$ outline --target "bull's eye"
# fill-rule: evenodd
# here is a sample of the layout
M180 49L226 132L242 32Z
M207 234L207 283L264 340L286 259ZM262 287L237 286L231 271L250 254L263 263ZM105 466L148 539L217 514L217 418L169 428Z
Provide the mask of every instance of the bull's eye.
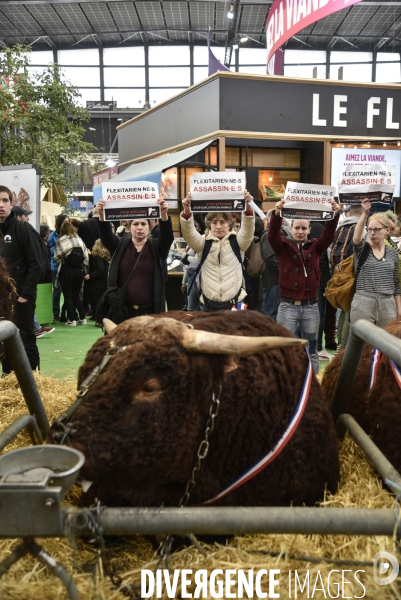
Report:
M137 390L134 394L134 401L141 401L139 400L151 401L157 399L159 395L161 390L160 383L155 379L150 379L143 384L140 389Z

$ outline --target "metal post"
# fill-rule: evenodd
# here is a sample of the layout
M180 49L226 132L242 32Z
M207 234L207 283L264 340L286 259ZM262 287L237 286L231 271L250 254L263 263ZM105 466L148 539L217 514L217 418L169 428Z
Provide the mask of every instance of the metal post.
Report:
M110 508L100 509L97 521L104 535L163 534L185 535L189 533L200 534L252 534L257 533L274 534L302 534L393 535L396 522L394 509L373 509L294 507L192 507L190 508ZM91 535L89 528L84 525L87 521L84 510L70 507L63 507L64 517L69 519L73 528L77 526L80 535Z
M47 436L50 426L45 410L34 379L29 361L20 337L19 330L14 324L9 321L2 321L0 324L0 341L4 342L5 348L17 378L30 414L35 416L40 430L42 434L43 440Z
M351 328L336 384L331 405L334 422L336 423L340 415L346 412L347 405L365 344L365 342L357 336Z
M401 487L401 476L398 472L388 460L365 432L358 424L352 416L347 414L343 414L339 417L338 424L343 424L358 444L383 480L389 480L395 484L388 483L388 487L397 495L400 493Z
M43 439L36 420L34 416L30 415L22 415L15 420L12 424L0 433L0 451L4 449L26 426L31 439L33 444L43 444Z

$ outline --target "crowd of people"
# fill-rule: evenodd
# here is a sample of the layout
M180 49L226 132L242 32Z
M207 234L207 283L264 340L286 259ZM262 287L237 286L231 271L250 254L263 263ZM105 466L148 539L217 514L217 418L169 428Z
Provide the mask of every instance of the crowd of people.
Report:
M245 189L245 211L241 214L226 212L212 212L205 215L191 213L191 194L182 201L180 224L186 247L181 259L184 271L181 289L185 298L184 308L189 311L201 310L205 312L244 308L259 310L308 342L312 365L316 374L319 370L319 361L332 358L328 351L338 351L346 345L350 328L359 319L364 318L382 327L395 318L401 318L400 264L401 240L398 219L392 211L370 214L372 209L368 199L358 205L348 206L342 211L336 201L332 202L335 219L322 223L300 219L288 221L280 216L285 200L279 200L263 222L254 212L251 205L252 197ZM109 291L117 289L119 306L118 321L142 315L166 311L167 259L174 237L168 206L162 195L159 199L160 219L138 219L112 224L104 218L104 200L99 200L91 218L79 222L62 213L56 217L54 232L43 222L39 235L29 223L30 210L13 205L11 191L0 185L0 255L4 260L15 285L17 297L13 311L13 319L19 329L32 369L41 368L36 340L55 330L38 322L34 311L38 282L51 282L53 318L69 327L86 326L91 319L96 327L101 327L101 308ZM326 300L325 289L335 267L351 255L355 256L356 286L350 312L336 310ZM250 277L246 270L246 252L258 240L264 269L262 274ZM6 356L2 358L3 373L9 373L13 368Z

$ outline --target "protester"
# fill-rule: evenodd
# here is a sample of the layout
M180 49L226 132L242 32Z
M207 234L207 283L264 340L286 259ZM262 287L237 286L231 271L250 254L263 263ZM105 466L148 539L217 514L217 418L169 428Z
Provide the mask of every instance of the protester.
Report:
M332 220L326 222L322 233L318 239L307 240L310 229L309 221L301 219L293 220L290 229L291 237L284 237L281 233L282 220L280 213L285 203L284 199L276 203L275 211L271 218L268 233L268 239L278 259L279 267L279 279L280 301L277 318L277 322L284 326L294 334L299 324L301 331L301 336L311 342L315 342L311 359L315 374L319 373L319 358L317 353L316 342L320 319L317 294L320 282L320 258L330 245L334 237L338 219L338 212L340 207L334 200L330 202L336 215Z
M150 238L150 227L147 219L136 219L131 222L132 239L120 239L112 233L111 224L104 220L104 207L105 201L99 200L97 207L99 215L99 229L101 242L109 251L112 256L109 272L109 286L122 288L128 282L127 287L126 306L129 318L147 314L159 313L165 311L167 268L166 260L174 237L171 220L168 214L168 203L161 196L158 201L160 208L160 236L156 239Z
M48 239L48 244L50 249L51 259L51 271L53 290L53 320L58 321L63 320L60 316L60 306L61 288L56 286L56 280L58 268L58 265L54 259L54 249L57 242L59 238L60 229L65 220L69 221L69 217L65 214L61 214L56 216L55 225L55 229L50 235Z
M93 313L91 320L95 320L95 327L101 327L101 323L96 322L96 311L99 300L107 289L108 272L110 260L110 253L103 245L99 238L95 243L92 249L92 252L89 258L89 264L90 268L89 273L84 276L84 279L88 281L89 285L89 294L90 302Z
M151 237L155 239L159 237L160 235L160 228L158 223L158 219L149 219L149 225L150 229Z
M332 246L330 257L330 261L332 272L340 262L353 254L353 233L357 222L362 213L361 205L346 205L343 212L344 216L343 220L339 223ZM350 313L340 310L337 331L337 351L341 351L346 345L348 338L350 326ZM363 234L364 239L367 235L365 230Z
M131 221L127 220L121 220L120 222L120 226L116 229L116 233L117 237L122 238L127 238L131 239L132 236L131 231Z
M60 230L60 237L56 244L54 255L54 259L59 265L57 276L56 285L60 284L64 297L67 314L66 326L86 325L85 310L80 295L83 279L89 268L89 255L86 247L84 243L76 233L70 222L64 222ZM76 320L76 310L80 318Z
M356 284L356 291L351 305L350 320L352 326L360 319L365 319L383 328L392 320L396 318L401 318L401 294L399 282L399 258L397 250L384 243L390 231L390 223L387 216L379 213L374 214L368 219L367 232L369 236L369 241L363 239L364 230L371 208L371 204L367 198L362 203L362 213L358 220L354 231L353 238L355 261L355 270L362 259L363 261ZM367 254L365 249L367 244Z
M41 256L40 239L36 231L26 222L17 219L16 214L12 210L12 193L6 186L0 186L0 254L6 265L9 275L13 279L18 297L13 306L13 321L18 328L32 371L40 367L40 360L34 330L34 317L37 286L44 274ZM7 356L2 361L3 374L9 374L13 368Z
M255 221L254 213L249 203L254 198L245 190L244 196L246 204L246 209L243 215L240 229L237 235L234 229L234 221L230 213L222 212L211 212L206 215L205 223L210 232L203 236L195 230L194 218L191 212L191 197L189 193L182 202L183 208L180 219L183 236L188 246L197 253L198 261L201 262L203 251L206 243L210 244L208 254L201 268L200 277L201 292L200 299L202 311L211 311L229 309L245 298L247 294L243 277L242 263L239 259L243 260L245 252L253 240ZM237 242L238 257L235 253L230 238Z
M182 282L181 291L186 293L186 310L191 311L195 311L200 310L199 291L197 283L194 279L196 279L196 270L199 264L195 251L191 249L187 245L182 262L184 265L184 273ZM201 216L194 214L194 227L202 236L205 231L205 225Z
M260 240L262 256L263 260L265 261L266 267L261 279L263 294L263 298L262 313L271 317L276 321L279 304L279 276L278 261L276 255L273 250L268 239L268 230L271 216L275 209L270 209L266 216L267 222L267 230L262 236Z

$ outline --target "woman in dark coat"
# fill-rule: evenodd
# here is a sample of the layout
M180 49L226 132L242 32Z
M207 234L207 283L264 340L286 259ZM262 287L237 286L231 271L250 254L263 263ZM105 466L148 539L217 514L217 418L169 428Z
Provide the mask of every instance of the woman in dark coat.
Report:
M112 233L111 223L104 221L104 207L105 201L101 200L97 203L99 222L100 239L112 256L109 272L108 287L123 287L128 279L136 263L136 268L128 282L126 300L128 311L128 318L149 314L164 312L165 307L167 272L166 258L174 238L171 220L168 214L168 204L163 198L159 198L160 212L160 237L154 239L150 237L149 223L147 219L136 219L131 222L132 239L120 239Z
M96 312L97 306L101 298L107 289L108 272L110 260L110 253L103 245L100 239L97 239L94 244L89 259L89 273L83 277L89 284L89 295L90 303L93 315L90 320L96 320ZM100 323L96 322L94 326L101 327Z

